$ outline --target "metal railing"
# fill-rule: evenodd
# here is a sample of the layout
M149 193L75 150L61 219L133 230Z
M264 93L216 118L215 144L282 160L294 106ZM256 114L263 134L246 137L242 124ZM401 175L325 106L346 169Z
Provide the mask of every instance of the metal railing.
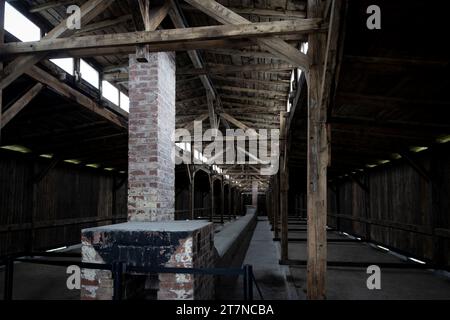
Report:
M251 265L245 265L241 268L177 268L155 267L139 267L128 265L124 262L116 261L110 264L88 263L78 261L41 259L42 257L65 258L75 257L79 258L81 254L69 253L43 252L8 256L0 259L0 266L5 265L4 292L4 300L13 300L14 274L14 263L17 262L67 267L75 265L83 269L106 270L112 272L113 282L113 300L122 300L123 284L123 276L128 273L151 274L162 274L166 273L181 274L186 274L234 276L243 276L243 292L244 300L253 300L253 284L255 284L261 299L263 299L261 291L257 283L253 273L253 269Z

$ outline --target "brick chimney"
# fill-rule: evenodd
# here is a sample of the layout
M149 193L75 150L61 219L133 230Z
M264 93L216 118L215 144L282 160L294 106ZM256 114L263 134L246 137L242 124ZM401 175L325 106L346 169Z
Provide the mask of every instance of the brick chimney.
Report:
M201 268L214 267L214 258L213 225L206 221L174 221L174 211L175 164L172 158L173 138L175 127L175 57L173 53L160 52L148 54L147 62L138 62L133 54L129 60L129 92L130 102L129 125L128 222L114 225L98 227L82 230L82 262L97 263L110 263L118 261L134 266ZM158 299L211 299L214 295L213 277L185 274L162 274L150 276L137 274L125 276L124 291L125 298L148 298L152 296ZM85 270L82 273L81 299L108 300L113 298L113 284L111 271Z

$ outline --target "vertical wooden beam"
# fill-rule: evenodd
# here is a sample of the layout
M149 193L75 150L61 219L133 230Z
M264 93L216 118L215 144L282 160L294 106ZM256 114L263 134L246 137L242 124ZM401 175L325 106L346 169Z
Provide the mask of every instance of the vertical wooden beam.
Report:
M0 0L0 45L3 44L4 40L4 24L5 4L5 0ZM2 94L2 90L0 87L0 144L1 142L1 128L3 127L2 118L3 101ZM3 63L4 62L0 61L0 75L3 69Z
M274 238L279 238L279 215L280 211L279 198L279 171L274 177L274 188L273 192L274 198L273 204L274 204L273 208L274 212L273 222Z
M214 212L215 211L214 204L214 182L211 175L209 175L210 189L210 199L211 203L210 214L210 222L213 222Z
M289 183L288 179L287 154L287 142L286 121L286 117L287 113L283 111L284 112L280 112L280 130L281 134L280 149L280 166L279 164L280 172L280 209L281 231L281 260L288 261L288 193Z
M224 222L224 212L225 206L224 208L225 203L224 194L224 183L223 178L222 176L221 185L221 211L220 209L221 217L221 224L225 223Z
M327 111L327 106L321 103L321 89L326 47L326 35L320 34L310 34L308 41L308 53L311 63L308 75L308 117L307 180L307 293L307 299L326 299L326 276L327 234L326 230L327 218L327 170L329 153L328 148L326 119ZM307 18L321 18L323 14L322 0L307 0Z
M228 186L228 216L230 222L232 220L231 205L231 185L229 181Z
M195 173L193 173L190 183L190 204L191 216L191 220L194 220L195 218Z

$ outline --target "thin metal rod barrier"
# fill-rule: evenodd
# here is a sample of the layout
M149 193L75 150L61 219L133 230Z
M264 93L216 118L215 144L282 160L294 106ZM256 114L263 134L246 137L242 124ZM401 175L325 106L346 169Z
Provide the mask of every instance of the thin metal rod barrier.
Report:
M41 253L33 253L37 258L23 257L19 257L15 256L7 257L0 261L0 265L5 264L5 285L4 300L12 300L13 287L14 261L26 263L66 267L76 265L85 269L108 270L112 272L114 285L113 300L122 300L122 295L123 275L127 273L156 274L168 273L173 274L188 274L211 275L240 276L242 275L244 279L243 284L244 300L253 300L253 283L254 279L252 265L245 265L241 268L164 268L128 266L123 262L115 262L111 264L88 263L68 260L52 260L39 258L44 256L55 257L75 257L75 255L61 255L57 253L48 255Z

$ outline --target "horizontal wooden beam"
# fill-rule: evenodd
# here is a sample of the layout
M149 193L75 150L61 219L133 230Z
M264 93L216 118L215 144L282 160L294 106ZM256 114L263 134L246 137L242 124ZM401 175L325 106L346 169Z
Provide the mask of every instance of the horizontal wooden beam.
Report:
M205 50L208 52L216 54L227 55L245 57L255 58L268 59L275 59L279 60L280 58L272 53L268 52L259 51L239 50L234 49L218 48L212 48Z
M0 89L3 89L24 73L34 65L46 57L46 53L34 53L36 54L23 55L12 61L4 69L0 74ZM113 3L113 1L95 0L89 0L81 6L81 21L82 25L87 24L96 17ZM68 28L68 18L60 22L57 26L47 33L43 39L46 41L62 37L69 36L75 32L75 31Z
M80 49L96 49L101 48L146 45L156 48L160 51L164 51L164 43L185 43L191 41L200 41L215 40L231 38L245 38L297 33L308 33L317 31L322 28L320 19L305 19L298 21L285 21L267 22L239 25L225 25L178 29L174 29L151 31L141 31L126 33L122 33L65 38L61 38L28 42L17 42L0 45L1 57L12 55L43 52L48 53L58 51Z
M101 30L115 26L129 21L133 19L131 13L130 15L126 15L113 19L104 20L99 22L93 23L90 24L84 27L80 30L75 33L75 36L79 36L85 34Z
M277 97L285 98L287 103L288 92L283 92L272 90L264 90L248 88L243 87L231 86L215 86L219 89L227 91L235 91L249 93L253 93L261 95L267 95Z
M211 78L222 81L229 82L237 83L250 84L260 85L272 87L282 87L287 88L291 85L289 80L261 80L252 78L248 78L231 76L224 76L212 74Z
M237 65L215 64L210 64L204 69L181 69L176 73L182 75L205 74L226 74L246 72L267 72L290 72L295 67L291 65L283 63L279 63L277 64L259 64Z
M256 8L234 7L229 7L227 8L239 14L252 15L280 18L285 19L301 19L306 17L306 13L305 10L284 10L262 9ZM197 9L187 5L183 5L182 8L185 10L192 11Z
M171 43L163 43L164 48L160 46L152 46L148 47L149 52L172 51L186 51L200 49L207 49L212 47L219 48L241 48L250 46L254 44L248 39L245 38L241 39L232 39L192 41L181 43L177 42ZM63 51L51 52L48 56L52 58L79 57L110 56L116 56L120 55L127 56L136 52L135 46L126 45L128 46L86 49L64 50Z

